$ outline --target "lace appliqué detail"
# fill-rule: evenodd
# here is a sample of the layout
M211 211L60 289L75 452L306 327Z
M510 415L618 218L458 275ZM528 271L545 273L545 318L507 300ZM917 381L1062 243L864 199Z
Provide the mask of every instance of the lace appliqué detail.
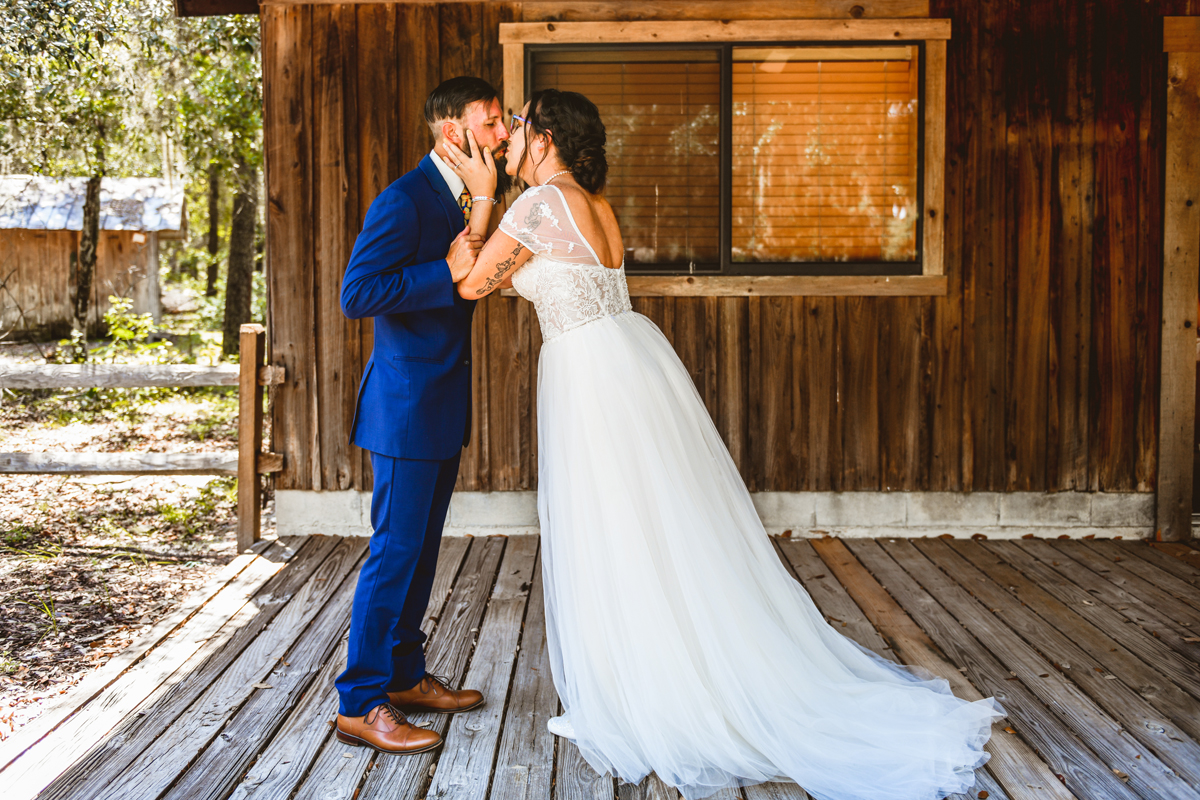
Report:
M578 230L560 191L551 185L532 188L523 193L501 219L500 229L530 249L534 255L513 274L513 287L522 296L534 303L544 341L548 341L568 331L592 321L631 310L624 268L610 269L602 264Z

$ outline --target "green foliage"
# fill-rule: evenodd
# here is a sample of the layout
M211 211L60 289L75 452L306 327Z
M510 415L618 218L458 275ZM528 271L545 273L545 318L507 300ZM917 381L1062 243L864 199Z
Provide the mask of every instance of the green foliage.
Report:
M222 511L228 511L236 505L237 496L236 479L232 477L222 477L213 480L204 485L196 497L186 500L179 505L168 503L159 503L155 513L170 526L181 530L185 538L192 538L206 529L210 520Z
M184 360L168 341L151 342L151 338L156 329L152 314L137 314L132 311L133 299L109 296L110 307L104 315L104 322L110 338L107 342L92 351L94 361L112 363L177 363Z
M210 405L211 412L202 415L187 427L188 433L197 440L202 442L207 440L217 428L229 426L236 420L239 412L239 403L237 395L231 392L226 394L214 396Z
M174 252L181 269L203 272L208 256L202 240L208 228L207 179L210 163L218 168L224 188L239 190L236 166L240 162L262 171L262 104L259 25L257 15L175 18L172 0L0 0L0 173L91 176L96 174L158 176L181 180L186 187L192 241L164 246L164 253ZM221 330L224 298L208 299L197 323L205 330ZM255 319L264 320L262 276L256 276ZM223 201L219 225L228 231L230 203ZM224 234L218 259L224 262L229 234ZM77 341L74 356L83 354Z
M16 601L21 604L25 605L38 611L47 617L47 629L43 634L42 638L51 633L57 634L59 631L58 623L55 611L55 599L51 596L44 596L38 598L35 603L31 603L23 601Z

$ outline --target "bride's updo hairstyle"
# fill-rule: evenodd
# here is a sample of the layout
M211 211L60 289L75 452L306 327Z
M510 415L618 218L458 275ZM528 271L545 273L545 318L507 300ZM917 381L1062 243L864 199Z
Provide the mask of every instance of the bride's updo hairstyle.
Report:
M606 131L596 105L580 93L551 89L534 92L530 100L528 126L531 132L543 136L548 134L557 148L559 156L579 185L590 193L599 193L605 186L608 166L605 153ZM527 143L518 168L518 175L529 150Z

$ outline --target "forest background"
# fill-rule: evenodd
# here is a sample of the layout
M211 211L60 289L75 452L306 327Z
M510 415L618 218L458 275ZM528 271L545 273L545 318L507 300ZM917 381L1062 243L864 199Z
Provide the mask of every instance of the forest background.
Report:
M87 308L73 302L74 334L61 342L25 341L11 331L0 331L0 367L20 362L205 363L236 359L239 324L265 321L265 281L262 272L262 160L259 22L256 15L177 19L170 0L0 0L0 173L90 179L72 298L88 298L98 235L99 182L102 177L156 177L185 187L188 219L184 241L160 243L164 315L160 324L131 312L128 300L118 300L105 316L103 329L84 333ZM1 475L0 480L0 742L39 713L47 703L120 651L144 629L168 614L234 556L236 481L229 476L135 476ZM0 452L193 452L237 449L237 388L0 391ZM274 536L269 483L263 537ZM0 264L0 287L13 266ZM0 303L12 300L0 289Z
M0 173L89 178L75 285L75 330L80 333L94 267L99 213L99 182L102 177L159 177L186 186L189 236L182 242L163 243L164 292L197 293L197 316L182 319L184 326L222 331L224 355L236 353L238 325L263 315L261 193L262 157L259 22L255 16L176 18L170 0L3 0L4 35L0 37Z

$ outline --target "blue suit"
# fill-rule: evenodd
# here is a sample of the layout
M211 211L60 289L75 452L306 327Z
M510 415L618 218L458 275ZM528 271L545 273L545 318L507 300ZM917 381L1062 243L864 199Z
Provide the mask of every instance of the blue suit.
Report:
M459 298L445 256L452 241L465 225L461 209L428 154L417 167L386 188L371 204L343 278L341 304L347 318L374 317L374 346L360 385L351 436L352 443L371 452L374 480L371 515L374 532L369 555L360 573L352 610L346 670L337 678L341 714L360 717L387 699L386 692L412 688L425 674L421 620L428 604L445 517L456 479L460 450L469 442L471 409L470 378L471 320L475 303Z

